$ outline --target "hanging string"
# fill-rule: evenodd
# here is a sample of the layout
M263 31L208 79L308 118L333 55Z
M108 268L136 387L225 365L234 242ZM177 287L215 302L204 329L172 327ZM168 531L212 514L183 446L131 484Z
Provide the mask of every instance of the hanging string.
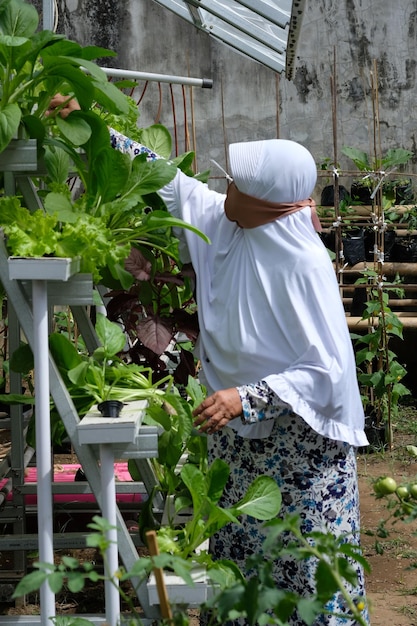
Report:
M178 138L177 127L176 112L175 103L172 84L170 82L169 86L171 98L172 113L173 117L174 138L175 152L175 156L178 156L179 152L178 151Z

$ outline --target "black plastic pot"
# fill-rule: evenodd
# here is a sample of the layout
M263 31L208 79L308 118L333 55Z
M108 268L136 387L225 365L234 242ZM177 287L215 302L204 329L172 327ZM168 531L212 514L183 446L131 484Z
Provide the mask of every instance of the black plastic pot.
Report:
M110 418L119 417L121 410L123 406L123 402L114 400L108 400L102 402L98 404L98 409L103 417L108 417Z
M392 260L391 257L395 244L397 236L395 230L390 229L384 232L384 260L387 261ZM365 248L366 260L373 260L374 256L375 234L372 229L367 229L365 233Z
M364 205L372 205L371 194L371 190L369 186L364 185L362 181L353 181L351 187L351 196L353 200Z
M395 192L396 204L411 204L415 201L415 196L413 188L411 178L407 183L401 184L396 185Z
M417 262L417 237L409 237L407 238L397 238L392 248L390 256L390 260L398 262Z
M352 266L360 262L365 260L365 241L364 228L356 229L351 231L347 231L345 235L342 239L343 245L343 252L346 263Z
M373 416L365 416L365 427L364 429L370 445L358 448L358 453L370 453L380 451L386 449L388 445L388 436L386 424L376 424Z
M323 206L334 206L335 202L334 201L334 185L329 185L324 187L321 193L321 199L320 204ZM348 190L343 186L339 184L339 202L345 200L349 201L350 198Z

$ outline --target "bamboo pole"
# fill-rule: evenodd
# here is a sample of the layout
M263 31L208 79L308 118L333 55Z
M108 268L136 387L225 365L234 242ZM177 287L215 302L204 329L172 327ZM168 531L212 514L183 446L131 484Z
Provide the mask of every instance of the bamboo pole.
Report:
M167 619L173 624L173 617L171 608L163 575L163 569L155 567L153 570L155 577L159 600L160 601L161 613L162 618ZM159 553L156 532L152 530L146 533L147 545L151 556L157 556Z

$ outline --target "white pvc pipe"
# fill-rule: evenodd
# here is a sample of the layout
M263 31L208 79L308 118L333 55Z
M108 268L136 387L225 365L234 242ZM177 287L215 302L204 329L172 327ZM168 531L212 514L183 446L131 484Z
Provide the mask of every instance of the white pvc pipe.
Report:
M105 580L106 621L109 626L115 626L119 623L120 617L120 597L118 589L118 578L114 578L115 573L119 567L118 558L117 531L116 492L114 472L114 455L111 444L100 444L101 483L102 491L102 508L103 518L113 527L107 532L106 536L109 542L109 545L106 551L107 566L105 570L106 579L110 577L114 579L116 586L108 580Z
M180 84L205 88L212 88L213 82L211 79L186 77L170 75L150 73L132 70L127 70L114 68L100 67L108 76L112 77L128 79L141 80L176 84Z
M48 317L47 282L42 280L33 280L32 285L34 338L34 380L36 392L35 401L36 447L37 483L37 510L39 553L39 562L54 564L53 539L52 475L51 446L50 411L49 362ZM55 596L46 580L40 588L41 626L51 626L50 618L55 618Z
M43 0L42 12L43 14L43 30L54 30L54 0Z

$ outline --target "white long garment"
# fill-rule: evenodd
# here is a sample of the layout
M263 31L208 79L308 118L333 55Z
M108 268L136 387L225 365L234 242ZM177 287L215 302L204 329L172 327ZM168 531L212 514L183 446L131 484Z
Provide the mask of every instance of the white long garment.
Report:
M225 195L212 191L205 185L179 172L174 181L159 192L171 213L196 226L211 239L210 246L192 232L183 231L192 263L197 276L197 298L200 328L199 353L209 388L216 390L251 383L264 379L276 394L285 401L319 434L357 446L367 445L364 430L364 415L357 382L355 360L333 267L325 248L313 227L309 207L269 224L250 229L243 229L227 219L224 212ZM272 429L272 421L246 426L238 418L228 424L245 437L267 437Z
M313 227L310 206L265 225L243 229L227 219L224 210L225 195L213 191L202 183L179 172L174 180L159 192L171 213L203 231L212 240L210 245L193 233L180 228L178 235L185 245L183 249L193 264L197 277L197 297L200 328L199 353L208 387L213 391L265 380L272 390L319 434L357 446L367 445L364 428L364 415L358 387L354 355L334 270L326 250ZM235 184L241 193L276 203L296 202L310 197L317 178L317 169L312 155L299 143L281 139L238 143L229 146L230 163ZM112 146L133 156L145 152L151 160L159 157L148 148L111 129ZM244 437L267 437L273 428L272 420L246 425L238 418L228 424Z

